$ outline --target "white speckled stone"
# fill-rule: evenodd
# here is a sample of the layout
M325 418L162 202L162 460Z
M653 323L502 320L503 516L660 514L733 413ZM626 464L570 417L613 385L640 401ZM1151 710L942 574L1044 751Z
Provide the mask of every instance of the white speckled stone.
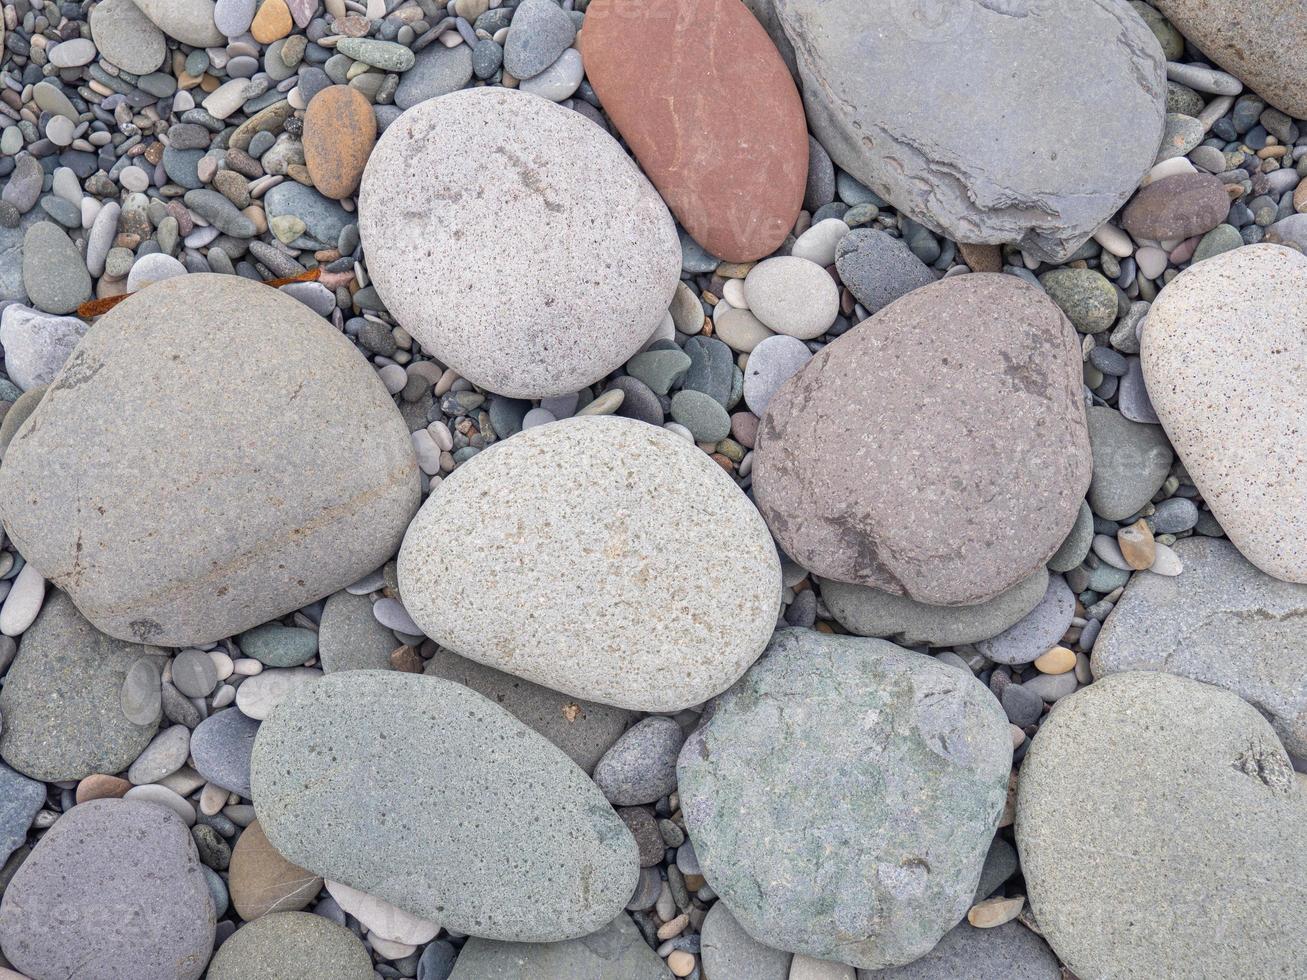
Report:
M661 198L620 146L584 116L536 97L508 89L483 87L464 90L415 105L387 127L365 169L359 200L359 224L374 284L387 307L426 350L478 385L512 397L538 397L573 392L603 377L640 349L665 315L677 285L682 260L674 224Z
M1150 398L1171 442L1227 536L1253 564L1268 574L1290 582L1307 583L1307 425L1307 405L1302 392L1307 366L1307 256L1286 247L1262 244L1237 248L1190 267L1163 290L1145 320L1141 342L1142 365Z
M79 318L54 316L15 303L5 308L0 317L0 343L3 347L5 373L23 390L50 384L89 326Z
M527 430L482 453L454 471L431 496L408 530L399 558L399 582L404 604L427 636L464 656L581 698L645 711L672 711L703 702L732 684L760 654L773 631L780 595L779 563L772 540L756 509L706 454L666 430L621 417L592 415Z
M762 261L751 270L745 280L744 289L750 312L763 324L774 331L804 340L819 337L831 326L839 312L839 291L834 281L823 267L807 259L794 256L779 256Z

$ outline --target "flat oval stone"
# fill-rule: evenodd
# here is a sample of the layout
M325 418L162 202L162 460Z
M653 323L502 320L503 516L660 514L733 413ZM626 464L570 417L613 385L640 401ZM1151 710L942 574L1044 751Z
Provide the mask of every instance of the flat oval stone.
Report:
M636 845L598 789L563 753L481 695L442 679L379 671L341 671L292 694L262 726L254 749L252 779L256 812L269 841L291 862L392 903L409 913L466 934L512 941L551 942L592 933L619 913L635 888L638 872Z
M1219 179L1208 174L1191 173L1171 176L1153 182L1142 188L1123 212L1122 221L1127 231L1137 239L1160 241L1170 239L1184 239L1205 233L1224 221L1230 209L1230 199Z
M359 198L359 226L375 288L388 309L425 350L475 384L510 397L535 398L576 392L616 369L643 346L666 313L678 283L681 257L674 223L657 193L617 143L581 114L510 89L482 86L419 103L387 127L368 163Z
M32 306L47 313L58 314L74 313L79 305L91 298L91 278L81 254L62 228L49 221L39 221L26 230L21 251L23 281Z
M738 0L675 0L665 3L630 3L625 0L598 0L587 8L580 44L588 78L607 113L681 224L704 248L728 262L747 262L772 254L794 225L803 201L808 163L807 132L801 99L787 68L763 27Z
M587 980L672 980L672 975L662 960L646 943L628 915L623 912L611 922L588 936L557 943L509 943L473 937L463 947L447 980L526 980L530 978L567 977L583 977Z
M167 55L167 43L164 33L147 17L133 0L104 0L91 9L89 19L92 39L104 59L125 71L138 75L147 75L157 70L163 63Z
M275 977L279 980L371 980L374 976L371 957L361 941L352 931L320 915L298 911L288 911L267 915L241 927L224 942L214 956L207 975L208 980L249 980L254 977Z
M674 711L704 701L732 684L766 647L780 606L780 565L769 533L749 500L708 456L672 432L615 416L588 416L529 429L476 456L448 476L430 496L406 536L398 561L400 589L406 608L428 636L461 655L580 698L645 711Z
M203 644L274 619L351 583L390 558L419 500L419 476L406 425L371 366L344 335L289 296L237 276L193 274L161 281L127 299L93 325L5 453L0 498L5 529L30 563L71 596L85 616L109 635L164 645Z
M198 725L191 736L190 748L196 770L208 781L250 799L250 758L260 723L234 707L213 713Z
M155 661L152 675L157 686L163 650L120 641L97 631L78 611L65 593L51 593L32 626L23 634L17 654L0 689L0 715L3 719L0 754L9 765L29 776L46 781L78 780L96 773L117 773L126 769L148 745L158 728L159 714L143 725L144 714L129 718L122 699L127 678L141 659Z
M350 197L357 187L376 141L377 122L368 99L356 89L342 85L333 85L317 93L309 103L304 117L303 148L305 162L315 187L326 197L340 199Z
M825 333L839 313L839 291L833 280L823 267L807 259L794 256L777 256L758 263L747 275L744 285L744 292L750 312L768 328L778 333L804 340L813 339Z
M326 672L361 668L391 669L389 656L400 644L392 632L377 622L372 610L372 601L365 595L353 595L346 591L340 591L330 597L325 604L318 632L318 643L321 668Z
M972 274L943 280L909 293L823 349L774 395L760 424L753 469L755 500L785 553L820 577L865 585L934 605L972 604L993 598L1027 578L1055 552L1074 523L1091 474L1078 344L1066 318L1042 292L1010 275Z
M1300 325L1307 316L1307 257L1285 246L1261 244L1235 249L1191 266L1162 290L1145 320L1141 342L1142 367L1151 402L1174 448L1223 530L1249 561L1269 575L1286 581L1307 583L1307 466L1301 453L1301 435L1307 416L1300 385L1307 369L1307 340Z
M1157 0L1156 5L1182 34L1223 68L1237 77L1274 106L1296 118L1307 118L1307 69L1298 54L1307 44L1307 9L1297 0L1260 0L1256 5L1246 5L1233 0Z
M297 911L311 904L322 889L323 879L287 861L270 843L256 818L245 828L235 842L230 861L229 887L232 904L242 919L248 922L270 913Z
M1307 872L1307 793L1269 725L1254 708L1224 690L1162 672L1130 672L1105 677L1059 703L1037 733L1020 769L1016 813L1016 839L1032 911L1046 939L1069 969L1081 977L1292 976L1307 959L1307 939L1301 927L1307 904L1301 885Z
M9 881L0 904L0 944L13 967L32 978L85 976L87 964L95 964L95 975L110 980L137 980L144 977L195 980L205 971L215 937L215 909L194 842L184 822L168 810L147 802L101 799L75 806L56 821Z
M838 167L925 226L958 242L1012 244L1045 261L1062 262L1125 202L1153 162L1163 130L1166 84L1164 57L1156 37L1125 2L1058 5L1035 0L958 0L948 3L869 3L859 0L761 0L795 49L809 126ZM1021 91L1022 112L1012 113L1012 91Z
M717 700L705 723L687 739L678 764L679 789L686 827L707 880L746 931L773 946L866 969L900 965L925 954L965 913L972 902L1004 802L1011 763L1010 727L993 695L969 674L881 640L830 636L808 630L779 630L765 654L737 685Z

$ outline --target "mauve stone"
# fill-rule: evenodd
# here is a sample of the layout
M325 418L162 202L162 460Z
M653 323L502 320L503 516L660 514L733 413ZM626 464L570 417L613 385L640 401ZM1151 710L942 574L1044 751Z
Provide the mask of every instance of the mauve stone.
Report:
M754 468L756 502L782 547L799 564L822 577L867 585L938 606L984 602L1016 585L1049 560L1074 523L1092 471L1082 391L1080 352L1069 322L1041 291L1012 276L972 274L943 280L909 293L825 348L774 395L760 426Z
M802 103L792 78L766 31L738 0L671 0L661 3L597 0L588 7L580 43L587 75L610 118L681 224L705 249L729 262L751 261L770 254L782 243L801 209L807 177L808 140Z
M1137 239L1160 241L1170 239L1183 239L1206 233L1223 221L1229 212L1230 199L1219 179L1209 174L1183 173L1157 180L1141 188L1123 212L1122 221L1127 231Z

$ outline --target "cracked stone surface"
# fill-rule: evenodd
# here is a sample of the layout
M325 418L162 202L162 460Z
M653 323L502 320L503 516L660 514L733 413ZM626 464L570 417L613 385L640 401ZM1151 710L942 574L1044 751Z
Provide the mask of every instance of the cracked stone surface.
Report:
M1301 927L1307 908L1307 795L1274 731L1254 708L1221 689L1165 673L1131 672L1108 676L1058 703L1037 733L1020 770L1016 820L1017 842L1032 911L1050 945L1076 976L1139 980L1164 976L1204 978L1296 976L1307 959L1307 935Z
M865 585L934 605L965 605L992 599L1032 575L1056 551L1075 522L1092 470L1082 390L1080 353L1070 323L1044 293L1012 276L972 274L941 280L902 297L822 350L773 397L760 424L754 469L755 500L785 553L822 578Z
M1302 644L1302 631L1307 622L1307 586L1279 581L1257 570L1225 539L1194 537L1179 540L1172 546L1183 564L1184 574L1173 578L1144 572L1134 576L1095 641L1091 665L1096 677L1131 670L1166 671L1227 689L1269 715L1277 734L1291 753L1307 760L1307 651Z
M368 162L359 196L359 227L374 284L387 308L427 352L479 386L510 397L534 398L574 392L614 371L643 346L666 313L679 279L681 254L674 221L657 192L617 142L583 116L545 100L509 89L485 87L464 90L418 104L385 130Z
M925 954L962 917L971 904L1005 798L1012 751L1007 721L994 696L969 674L881 640L832 636L801 630L781 630L751 672L709 707L704 724L686 740L677 771L686 825L707 880L746 931L769 945L866 969L900 965Z
M870 3L861 0L771 0L763 21L783 30L795 53L809 125L837 165L921 223L956 240L971 243L1016 243L1044 261L1063 261L1125 202L1153 161L1163 133L1166 83L1163 55L1155 36L1127 4L1118 0L954 0L945 4L924 4L916 0ZM1010 112L1012 90L1022 91L1021 113Z
M172 647L214 641L288 613L360 578L392 556L419 501L419 475L406 425L374 371L349 340L301 303L273 289L233 276L190 274L154 284L120 304L93 325L6 450L0 478L0 508L6 532L29 562L74 602L95 627L117 638Z
M390 902L404 911L462 933L515 942L552 942L590 934L614 919L634 891L639 871L635 841L593 782L562 751L485 697L449 680L390 671L338 671L289 695L260 727L253 752L251 781L256 812L267 839L286 859L307 870Z

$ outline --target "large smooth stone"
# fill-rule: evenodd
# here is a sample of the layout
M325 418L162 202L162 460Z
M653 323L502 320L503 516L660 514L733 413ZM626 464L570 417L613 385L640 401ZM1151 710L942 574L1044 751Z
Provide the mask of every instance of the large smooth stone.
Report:
M994 928L977 928L964 921L949 931L931 951L921 958L901 967L884 970L858 971L858 980L1016 980L1060 980L1063 976L1059 962L1046 943L1024 925L1014 921Z
M362 942L348 929L320 915L297 911L288 911L266 915L240 928L223 943L214 957L206 980L326 980L373 980L372 959Z
M158 665L145 676L157 680L164 663L161 650L118 640L101 633L79 613L65 593L50 592L32 626L22 635L19 649L0 689L0 715L3 719L0 754L9 765L31 777L47 781L79 780L95 773L116 774L128 768L150 742L158 728L158 721L144 725L133 723L123 711L124 686L132 665L146 656Z
M708 456L670 431L616 416L587 416L525 430L462 464L433 492L406 534L398 562L400 591L407 610L424 633L460 655L579 698L644 711L674 711L703 702L732 684L762 652L774 627L780 600L780 565L771 537L751 502Z
M793 226L803 202L808 162L807 132L802 102L789 72L767 33L739 0L597 0L587 8L580 44L587 76L608 115L680 223L709 252L729 262L747 262L767 256L778 248Z
M717 901L710 908L703 922L701 933L702 965L706 976L711 980L716 977L747 977L751 980L788 980L793 959L793 953L775 949L760 942L743 929L723 901Z
M1302 453L1302 434L1307 427L1307 404L1302 395L1303 378L1307 376L1307 256L1279 245L1256 245L1231 250L1192 266L1163 289L1146 317L1141 343L1142 368L1152 404L1177 453L1222 528L1247 559L1269 575L1292 582L1307 583L1307 466Z
M1279 737L1290 752L1307 760L1307 651L1301 642L1300 623L1307 618L1307 586L1282 582L1260 572L1226 540L1193 536L1172 545L1184 568L1182 575L1170 577L1149 573L1135 574L1094 642L1092 666L1096 676L1132 670L1166 671L1230 690L1269 716Z
M484 697L450 681L395 672L341 670L290 694L261 726L252 757L254 807L267 838L286 859L319 875L379 897L407 912L466 934L511 941L552 942L592 933L617 915L633 892L638 874L636 843L597 788L561 751Z
M555 977L582 978L586 980L672 980L672 975L661 958L646 944L629 917L624 912L593 934L557 943L510 943L473 937L463 946L449 980L542 980Z
M1307 913L1307 797L1270 725L1252 708L1228 692L1168 673L1134 672L1106 677L1060 702L1040 728L1023 762L1018 791L1015 833L1033 915L1055 952L1077 977L1294 977L1307 959L1307 935L1301 926Z
M600 758L637 718L636 713L609 705L575 699L551 689L460 656L439 647L426 664L424 673L462 684L498 704L520 721L553 743L587 773L592 773Z
M359 195L359 226L374 285L387 308L429 353L477 385L510 397L534 398L575 392L614 371L645 344L666 312L678 284L681 256L674 223L659 195L619 144L586 117L541 98L498 87L479 87L419 103L388 126L368 161Z
M1265 100L1295 118L1307 118L1307 66L1299 54L1307 45L1307 7L1298 0L1259 0L1252 4L1229 0L1155 0L1155 4L1184 36L1222 67L1239 78Z
M838 166L917 221L959 242L1013 244L1046 261L1063 261L1126 201L1154 160L1163 132L1166 86L1163 52L1151 31L1124 1L1103 0L1067 5L1035 0L950 0L946 3L868 3L864 0L771 0L781 25L795 48L809 126ZM1012 92L1021 92L1021 112L1013 112Z
M322 889L323 879L287 861L269 842L258 820L254 820L241 833L235 842L230 859L229 887L231 902L239 917L249 922L271 913L297 911L308 906Z
M949 646L986 640L998 635L1017 622L1038 605L1046 592L1049 576L1042 566L1028 577L992 599L969 606L932 606L866 586L827 580L821 582L821 595L832 615L846 630L856 635L887 638L909 646L925 643L934 646Z
M102 58L123 70L138 75L150 74L160 67L167 56L167 44L165 36L132 0L103 0L91 9L89 19L91 36Z
M1054 553L1074 523L1091 474L1079 348L1068 320L1041 291L1010 275L970 274L940 281L907 294L823 349L774 395L760 424L753 472L756 502L784 551L805 568L824 578L866 585L933 605L973 604L993 598L1031 576Z
M326 672L355 669L391 669L389 655L401 645L393 632L380 624L372 611L373 604L369 596L357 596L343 590L331 596L325 603L318 632L319 652L322 669Z
M215 937L215 910L195 844L185 823L168 809L151 803L115 799L90 801L73 807L46 833L11 879L0 902L0 948L13 967L36 980L91 977L101 980L196 980L205 970Z
M215 0L133 0L137 7L160 29L170 37L194 47L224 46L228 41L217 28L214 21Z
M158 282L121 303L93 325L6 451L0 477L0 509L9 537L36 569L65 591L97 628L116 637L172 647L214 641L291 612L362 577L391 557L420 498L419 475L406 425L371 366L344 335L289 296L237 276L194 274Z
M1009 725L994 696L969 674L881 640L829 636L812 631L781 630L759 662L724 696L682 749L678 769L681 802L687 828L707 880L747 931L770 946L868 969L898 965L923 955L964 915L972 900L1004 804L1011 760Z

